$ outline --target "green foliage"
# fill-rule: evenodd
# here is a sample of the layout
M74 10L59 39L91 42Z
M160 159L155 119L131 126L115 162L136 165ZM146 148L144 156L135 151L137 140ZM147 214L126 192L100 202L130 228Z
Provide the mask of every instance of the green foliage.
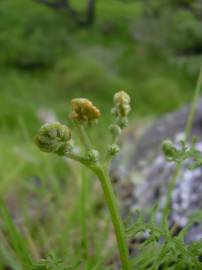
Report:
M40 4L34 1L20 0L13 1L11 0L3 0L0 4L0 11L1 21L0 32L1 30L0 40L1 48L0 61L6 63L17 65L24 67L28 66L31 67L47 65L53 64L59 56L67 50L68 46L67 37L68 37L68 33L66 25L68 25L68 20Z
M193 138L193 140L191 146L187 144L186 143L184 140L180 141L180 146L176 147L172 142L168 141L164 141L163 146L163 151L165 156L168 161L178 163L176 164L181 164L185 161L188 160L192 162L190 166L190 169L195 169L202 166L202 155L201 151L197 150L197 145L196 147L197 139L198 138Z
M137 31L143 31L142 38L149 44L153 44L154 46L167 48L169 51L170 49L180 54L200 54L202 47L202 35L200 30L202 26L202 22L199 14L202 9L202 6L200 2L196 0L192 1L160 1L147 1L146 5L143 0L143 8L144 12L140 21L139 27L137 27ZM144 27L149 23L150 25L149 31Z
M28 250L26 241L24 241L23 237L22 237L14 223L7 209L3 200L0 200L0 215L3 221L3 222L2 226L4 231L7 236L7 239L10 243L11 247L11 249L13 249L15 255L15 259L13 260L17 260L18 263L15 264L19 264L22 269L25 269L30 267L31 263L31 258ZM1 250L3 251L3 245ZM10 261L6 262L9 263L9 262ZM3 241L5 240L0 240Z
M31 267L31 270L69 270L78 269L79 265L80 264L77 264L73 266L65 266L63 262L59 259L57 259L54 255L50 255L47 259L42 260L39 262L35 264Z
M134 269L171 269L175 270L180 269L200 269L202 265L199 261L199 257L201 254L202 248L200 242L193 242L192 244L188 245L184 242L184 238L189 228L196 222L200 222L202 217L202 212L200 211L189 217L189 221L185 228L176 236L173 236L173 230L169 228L168 223L163 220L159 223L156 222L157 209L151 209L152 216L149 220L141 213L137 213L138 216L136 222L127 230L128 236L133 238L137 237L137 239L141 237L146 238L144 242L135 246L136 251L138 254L133 261L133 265Z
M179 12L174 16L171 28L171 31L175 33L175 35L170 34L169 38L172 46L178 51L182 53L196 53L200 52L202 45L202 35L200 30L202 26L202 23L191 11L187 10L179 10Z

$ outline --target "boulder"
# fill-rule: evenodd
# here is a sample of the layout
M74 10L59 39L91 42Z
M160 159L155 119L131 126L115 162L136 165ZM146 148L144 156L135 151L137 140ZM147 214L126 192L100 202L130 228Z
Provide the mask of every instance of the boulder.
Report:
M145 128L141 135L135 137L136 127L130 129L124 137L120 154L114 160L112 164L111 171L112 180L115 182L115 186L120 199L123 216L133 215L137 209L148 209L157 202L163 207L166 200L166 196L169 182L171 180L176 167L174 163L166 161L162 151L162 142L168 138L177 144L185 136L184 132L191 106L192 105L188 105L177 111L169 114L156 121ZM173 188L172 196L170 221L170 225L177 224L178 228L183 228L187 223L189 215L202 208L202 168L198 168L194 170L190 170L189 162L185 162L179 175L174 190ZM198 103L189 142L194 135L199 139L196 145L198 150L202 152L202 98ZM192 226L185 239L187 243L196 240L202 239L202 224L197 223ZM162 213L158 213L157 219L160 219Z

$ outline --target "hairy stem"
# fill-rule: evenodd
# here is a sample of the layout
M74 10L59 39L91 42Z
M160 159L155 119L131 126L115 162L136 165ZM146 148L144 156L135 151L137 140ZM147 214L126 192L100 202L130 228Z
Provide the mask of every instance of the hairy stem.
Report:
M101 166L97 165L93 170L99 179L105 196L105 198L111 217L115 233L121 261L123 270L128 270L130 269L129 256L127 245L125 237L124 226L119 212L117 203L113 190L110 180L107 175L107 174Z
M82 156L76 153L70 152L68 152L64 154L64 156L71 159L75 161L77 161L89 168L88 162L86 161L85 157Z

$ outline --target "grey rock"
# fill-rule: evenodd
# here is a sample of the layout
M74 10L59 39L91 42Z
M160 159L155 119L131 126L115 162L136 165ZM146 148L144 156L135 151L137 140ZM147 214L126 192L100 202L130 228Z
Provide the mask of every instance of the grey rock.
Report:
M111 169L111 175L121 202L123 216L133 215L137 209L146 209L158 202L161 209L165 204L169 181L171 180L175 169L175 164L166 161L161 150L162 142L166 139L171 139L177 145L184 136L184 132L191 106L189 105L177 111L169 114L165 116L148 126L139 138L134 139L133 130L129 131L124 140L120 153L113 162ZM183 228L187 224L188 216L198 210L202 209L202 167L191 171L189 168L189 162L185 162L179 175L174 189L172 195L171 211L170 220L170 225L177 224L179 228ZM202 98L198 104L189 142L194 135L198 138L197 149L202 152ZM186 237L187 242L202 239L202 224L197 223L192 226ZM157 219L161 219L161 212L158 212Z

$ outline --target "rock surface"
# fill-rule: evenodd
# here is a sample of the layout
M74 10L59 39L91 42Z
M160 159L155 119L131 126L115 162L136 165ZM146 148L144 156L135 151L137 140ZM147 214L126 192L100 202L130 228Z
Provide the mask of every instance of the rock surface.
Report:
M162 154L161 147L162 143L165 139L169 139L177 144L183 137L186 124L190 109L189 105L179 110L169 114L147 127L141 136L136 140L134 138L134 130L129 131L124 140L120 154L113 162L111 169L112 178L116 183L116 187L121 201L122 211L124 216L133 215L136 209L146 209L152 206L158 201L161 206L164 205L166 197L168 184L175 170L175 164L167 162ZM188 162L185 162L178 179L172 195L172 202L171 209L170 224L177 224L179 228L183 228L187 224L188 216L198 210L202 208L202 168L200 168L190 171ZM197 149L202 152L202 98L198 103L197 109L190 138L194 136L198 137ZM193 226L186 236L186 242L202 239L202 224L193 224ZM159 219L161 214L159 212Z

